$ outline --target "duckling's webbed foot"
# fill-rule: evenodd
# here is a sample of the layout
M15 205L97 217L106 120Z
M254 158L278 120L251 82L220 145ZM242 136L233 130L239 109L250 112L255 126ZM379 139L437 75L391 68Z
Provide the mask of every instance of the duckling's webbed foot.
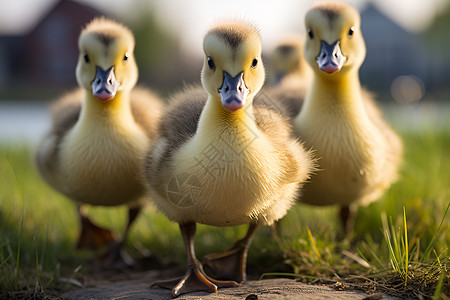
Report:
M246 280L246 267L247 255L252 239L257 227L257 224L251 223L246 235L243 239L239 240L229 249L223 252L206 255L203 259L203 263L213 270L216 278L226 280L232 280L238 282Z
M79 239L77 243L77 248L89 247L94 250L106 247L106 251L98 257L101 261L101 267L104 269L119 269L133 266L134 262L133 260L126 252L123 248L131 226L141 210L142 207L130 208L128 214L128 222L121 239L117 240L111 231L94 224L82 211L81 207L78 207L81 223L81 231Z
M92 222L88 217L84 215L80 212L81 227L81 231L76 245L77 249L85 248L89 248L95 250L110 244L116 240L113 234L110 230L100 227Z
M172 296L176 297L182 294L196 291L217 292L217 288L230 287L238 286L238 283L234 281L221 281L213 279L206 275L200 263L195 255L194 240L196 226L195 222L191 222L187 223L180 223L180 228L185 245L187 254L187 260L188 266L185 275L181 278L179 278L168 280L157 281L150 286L172 289Z
M245 257L247 252L244 247L234 245L233 247L223 252L206 255L203 259L203 263L213 270L214 274L216 278L225 279L232 279L238 282L244 281L246 278L246 272Z
M141 210L140 206L134 207L128 209L128 222L120 241L115 241L109 244L107 252L101 257L102 261L102 266L105 268L121 269L122 268L132 267L134 265L134 261L123 248L129 233L131 226L139 214Z
M101 260L101 267L104 269L122 269L134 266L134 261L131 257L123 248L123 240L118 242L114 242L109 245L107 250L104 254L99 257Z
M201 291L205 291L210 293L217 292L217 288L232 287L238 286L238 283L233 281L221 281L213 279L206 275L201 267L198 262L198 266L190 266L184 276L180 278L180 277L174 279L157 281L152 284L151 287L159 287L173 290L172 291L172 296L176 297L182 294L193 292Z

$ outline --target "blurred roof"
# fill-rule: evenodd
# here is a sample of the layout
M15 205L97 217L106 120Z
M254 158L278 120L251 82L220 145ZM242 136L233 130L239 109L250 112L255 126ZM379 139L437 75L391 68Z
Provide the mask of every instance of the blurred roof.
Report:
M0 35L7 36L21 36L29 34L34 30L45 20L56 11L64 7L63 10L79 9L81 8L87 11L91 14L97 15L101 13L98 9L94 8L90 3L71 0L41 0L39 5L33 5L31 10L25 10L18 6L11 10L11 15L20 16L20 21L15 20L3 20L3 25L0 23ZM20 4L20 1L16 2Z

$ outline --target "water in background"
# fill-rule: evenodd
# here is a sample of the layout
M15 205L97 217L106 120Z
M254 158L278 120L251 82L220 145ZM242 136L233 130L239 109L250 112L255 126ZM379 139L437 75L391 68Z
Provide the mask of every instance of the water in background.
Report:
M36 145L50 127L50 115L48 109L49 103L45 102L27 101L0 101L0 145ZM400 131L415 131L435 129L446 130L450 131L450 104L436 104L429 102L418 103L418 104L403 105L395 104L382 106L386 120L395 128Z
M50 127L50 116L48 108L48 103L29 101L2 101L0 104L0 145L35 145L43 136Z

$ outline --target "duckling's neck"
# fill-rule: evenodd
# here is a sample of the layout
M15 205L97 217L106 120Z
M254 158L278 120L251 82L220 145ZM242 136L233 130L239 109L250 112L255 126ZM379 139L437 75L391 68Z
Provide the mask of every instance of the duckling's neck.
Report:
M232 112L222 107L220 99L209 96L201 115L199 121L197 129L197 137L218 136L230 132L233 134L244 137L248 135L253 135L258 131L254 117L252 102L252 99L247 99L248 103L245 107L234 112Z
M102 102L98 99L94 97L91 93L86 91L83 105L80 114L79 123L88 126L93 123L104 124L108 126L111 124L123 124L134 120L133 119L130 103L129 92L118 92L113 99L107 102Z
M362 100L361 87L357 71L349 71L348 73L335 77L332 75L325 74L315 75L310 89L306 97L305 102L299 117L310 115L312 111L329 112L334 112L339 111L344 112L350 116L364 117L366 114Z

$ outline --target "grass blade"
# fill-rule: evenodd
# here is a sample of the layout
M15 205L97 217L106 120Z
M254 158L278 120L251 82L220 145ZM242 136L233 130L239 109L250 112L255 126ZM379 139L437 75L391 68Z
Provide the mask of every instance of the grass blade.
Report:
M450 207L450 201L445 211L442 219L437 231L434 236L432 240L426 249L422 257L419 262L422 263L424 260L428 255L431 250L432 247L435 242L438 235L441 229Z
M397 260L396 253L395 253L392 240L393 240L392 236L394 233L388 224L387 217L385 212L383 212L381 216L382 220L382 224L384 233L384 235L388 248L390 256L390 260L392 268L397 272L400 272L400 267Z
M7 262L13 258L13 257L14 256L11 255L7 256L4 260L2 257L2 261L0 263L0 268L1 268L5 265L6 265Z
M14 279L16 286L17 284L17 282L19 270L20 254L22 239L23 235L23 231L25 214L25 209L24 209L22 217L20 229L19 234L18 244L17 249L16 258L16 262L14 275Z
M307 227L308 236L310 240L311 246L313 250L319 259L321 259L321 256L316 247L316 245L314 239L310 230L308 226Z
M446 272L445 268L441 268L442 273L436 286L436 288L434 294L432 298L432 300L437 300L441 299L440 296L443 285L444 280L446 276Z
M405 288L407 285L408 274L409 256L408 258L409 248L408 237L407 224L405 207L403 207L404 233L404 240L405 250L404 248L405 256Z
M37 284L38 285L40 286L40 273L39 268L40 270L39 263L38 246L37 247L36 237L34 237L35 251L35 260L36 268Z

